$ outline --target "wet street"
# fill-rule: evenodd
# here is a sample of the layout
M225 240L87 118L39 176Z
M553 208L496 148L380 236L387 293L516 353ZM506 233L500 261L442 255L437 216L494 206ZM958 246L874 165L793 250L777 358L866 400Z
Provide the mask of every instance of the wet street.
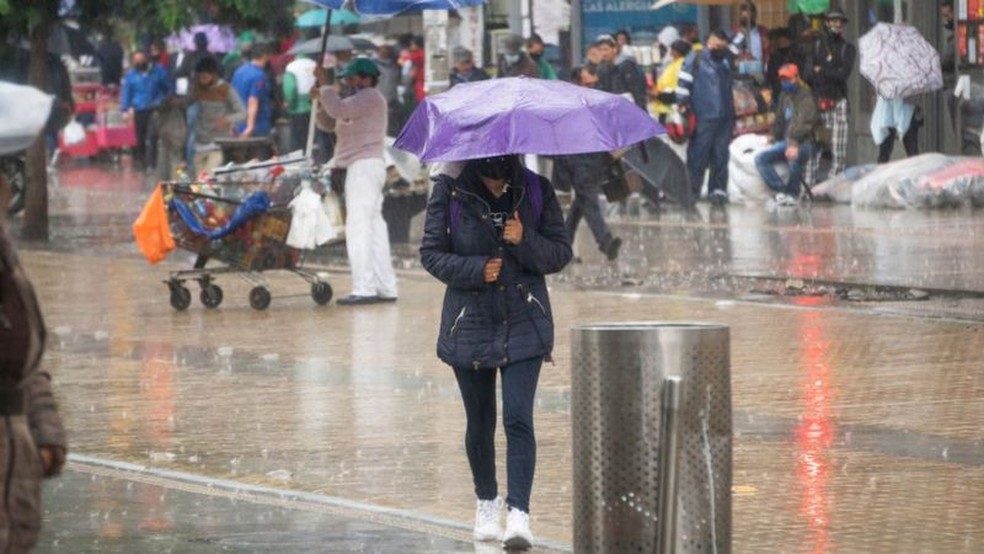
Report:
M413 245L395 245L400 291L398 303L356 307L316 306L307 283L291 274L269 274L273 303L262 313L248 307L249 284L231 275L219 278L225 299L217 310L203 307L194 288L191 308L177 313L168 303L167 272L190 268L194 257L179 251L157 266L148 266L131 241L129 227L151 189L139 173L66 161L51 189L52 243L22 245L22 258L40 295L50 333L47 360L70 432L71 458L66 474L45 487L46 520L38 552L497 552L497 548L469 542L475 501L463 446L464 414L453 375L433 352L444 287L420 269ZM574 249L581 260L550 280L557 328L556 364L543 366L537 400L538 463L530 514L538 552L570 551L572 539L572 462L570 404L570 331L575 324L604 321L710 321L730 325L734 431L733 550L739 553L976 553L984 551L984 374L984 211L955 210L930 212L864 211L829 204L770 212L763 207L734 205L715 211L702 203L696 213L633 207L611 219L624 244L618 262L606 262L582 225ZM350 290L344 255L336 247L312 255L339 297ZM417 217L410 236L418 241L422 222Z

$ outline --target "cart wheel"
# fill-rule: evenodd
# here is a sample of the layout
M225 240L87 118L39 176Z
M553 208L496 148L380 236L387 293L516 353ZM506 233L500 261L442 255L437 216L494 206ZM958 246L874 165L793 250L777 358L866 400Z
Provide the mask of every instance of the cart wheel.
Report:
M205 287L203 287L200 293L200 300L202 304L208 308L217 308L221 303L223 299L223 292L221 288L216 285L210 284Z
M270 306L271 298L270 292L266 288L257 286L250 290L249 298L250 306L256 310L263 310Z
M191 302L191 294L188 288L181 285L178 285L171 288L170 301L171 306L178 311L182 311L188 308Z
M333 295L333 291L330 285L324 282L316 282L312 284L311 290L311 294L315 302L320 305L325 305L329 303Z

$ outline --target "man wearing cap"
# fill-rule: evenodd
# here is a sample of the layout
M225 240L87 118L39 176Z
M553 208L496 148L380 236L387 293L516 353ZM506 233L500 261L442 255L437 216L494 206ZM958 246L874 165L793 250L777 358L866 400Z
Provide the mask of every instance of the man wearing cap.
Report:
M809 86L800 79L798 67L790 63L781 67L778 71L782 92L776 105L775 116L770 139L773 145L758 154L755 158L756 167L768 186L777 193L774 198L776 206L793 206L797 204L801 191L801 184L804 165L810 160L817 144L817 135L821 133L822 125L815 99ZM775 170L774 163L786 161L789 166L789 179L784 184Z
M474 64L473 53L468 49L461 46L456 46L452 51L452 60L453 64L449 77L450 83L450 87L460 84L470 82L486 80L490 78L489 74Z
M337 143L332 165L346 170L344 189L346 213L346 245L352 274L352 293L336 302L340 305L358 305L397 301L396 279L391 260L387 225L382 215L383 193L386 176L386 169L383 155L388 111L385 97L377 90L379 70L370 59L357 58L344 67L337 75L355 93L342 99L334 86L328 86L328 71L320 65L316 70L315 75L320 92L319 107L336 120Z
M646 111L647 87L645 76L634 59L630 56L621 54L617 42L613 36L608 34L598 35L595 43L601 55L602 61L598 68L599 88L608 92L621 95L628 94L639 107Z
M533 78L537 78L541 75L538 65L527 53L522 50L523 40L519 35L514 34L506 37L503 41L503 52L500 56L498 63L497 77L508 77L525 76Z
M843 37L843 29L848 19L841 9L832 9L825 15L826 31L818 36L807 55L806 71L804 71L804 79L812 88L821 111L824 123L831 132L830 150L832 155L832 161L829 172L824 178L842 173L845 169L848 137L848 117L847 82L853 70L856 57L856 48ZM816 174L820 160L819 151L807 167L807 184L824 180Z

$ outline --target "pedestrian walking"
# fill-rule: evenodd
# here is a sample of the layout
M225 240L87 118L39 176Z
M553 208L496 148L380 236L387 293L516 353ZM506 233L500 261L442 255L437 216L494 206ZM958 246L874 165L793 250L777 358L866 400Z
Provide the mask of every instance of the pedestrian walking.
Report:
M529 525L530 501L536 458L533 412L535 395L542 362L550 359L554 338L553 317L544 275L561 271L573 256L560 205L548 180L522 167L518 154L467 161L459 176L438 175L427 209L424 235L420 250L422 262L427 271L447 285L437 345L438 357L453 368L466 412L465 446L477 497L474 536L479 541L503 540L505 548L527 549L534 541ZM501 373L503 424L506 436L507 514L504 535L499 514L503 506L496 478L495 430L496 426L496 379Z
M124 77L122 87L120 109L126 118L134 122L136 138L134 161L143 166L149 167L155 165L151 154L150 137L155 110L160 107L172 92L170 80L165 69L160 65L150 62L145 52L138 51L133 54L131 59L132 67Z
M403 73L397 61L397 51L392 45L382 45L376 51L373 61L380 73L377 88L386 100L388 109L387 136L392 137L397 136L402 128L406 112L399 90Z
M486 80L490 78L487 72L475 65L472 52L466 48L457 45L452 51L452 56L453 66L449 76L450 84L449 88L462 83Z
M870 129L874 143L880 147L877 162L881 164L890 161L896 140L900 137L907 157L915 156L919 154L918 140L919 130L922 124L922 111L918 106L901 98L889 99L879 95L871 119Z
M787 64L778 70L778 76L781 80L782 93L776 104L774 121L770 138L771 146L755 156L755 163L758 171L768 186L775 192L774 203L780 206L796 206L802 190L801 185L804 166L812 157L818 142L818 137L822 132L822 124L814 96L808 85L801 80L798 67L794 64ZM786 162L789 167L789 176L784 184L773 166L778 162Z
M687 57L679 76L679 85L676 92L680 111L685 115L692 112L696 120L696 127L687 149L687 163L695 200L699 198L705 175L709 167L708 198L712 204L719 205L727 203L728 198L726 189L728 180L729 147L734 127L735 114L732 89L733 83L730 60L737 50L737 45L729 43L728 36L719 29L709 35L704 49L692 53Z
M221 79L221 66L215 58L208 56L200 58L195 70L195 80L192 97L197 106L196 114L193 122L194 146L193 165L196 171L209 171L220 166L223 160L221 148L216 143L217 138L230 136L234 126L246 120L246 111L239 95L230 84Z
M346 214L345 236L352 277L352 290L350 295L336 301L340 305L357 305L397 301L397 285L391 259L387 225L382 215L383 193L386 177L386 168L383 155L387 124L388 109L385 97L376 89L380 72L373 62L364 58L357 58L347 65L337 74L355 93L343 99L334 86L327 86L329 72L320 65L316 70L317 85L320 89L319 107L336 120L337 141L334 157L330 164L345 171L343 190Z
M299 55L285 67L282 85L286 108L290 124L290 151L303 150L306 146L311 114L311 100L308 94L315 83L314 71L317 63L307 55Z
M826 30L819 35L808 52L806 63L809 70L804 72L805 81L811 86L817 99L824 123L831 133L831 141L829 147L831 155L831 164L828 172L821 178L818 174L822 153L818 151L808 166L806 176L807 183L812 184L843 172L846 164L848 135L848 123L849 108L847 96L847 82L852 72L857 54L857 48L843 37L843 29L848 20L843 11L837 8L829 10L825 16Z
M605 219L599 200L608 164L613 161L609 153L599 152L555 157L553 171L554 182L559 186L565 185L574 192L574 198L567 213L566 226L571 244L573 244L576 231L582 219L586 222L600 250L611 261L616 259L622 242L620 238L613 236ZM597 83L597 77L585 68L576 68L572 73L572 82L591 88Z
M500 56L498 61L497 78L524 76L534 78L540 77L540 70L537 64L527 53L522 50L523 40L521 36L513 34L503 38L503 52Z
M556 80L558 77L554 68L544 56L545 48L545 44L539 34L533 33L527 41L527 52L531 59L537 64L539 72L539 78Z
M252 47L250 60L239 67L232 76L231 84L238 94L247 111L247 116L245 121L238 124L236 128L237 133L243 137L261 137L269 135L273 128L271 87L273 86L268 77L266 67L271 55L271 46L262 42Z

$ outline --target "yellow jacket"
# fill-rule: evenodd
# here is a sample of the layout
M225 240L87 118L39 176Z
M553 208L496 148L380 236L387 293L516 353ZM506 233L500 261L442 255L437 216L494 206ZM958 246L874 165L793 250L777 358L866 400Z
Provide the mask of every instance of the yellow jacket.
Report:
M675 92L678 82L679 74L683 65L685 58L680 57L669 64L660 75L657 81L656 88L656 93L669 92ZM653 110L658 114L669 114L672 110L672 105L653 100Z

